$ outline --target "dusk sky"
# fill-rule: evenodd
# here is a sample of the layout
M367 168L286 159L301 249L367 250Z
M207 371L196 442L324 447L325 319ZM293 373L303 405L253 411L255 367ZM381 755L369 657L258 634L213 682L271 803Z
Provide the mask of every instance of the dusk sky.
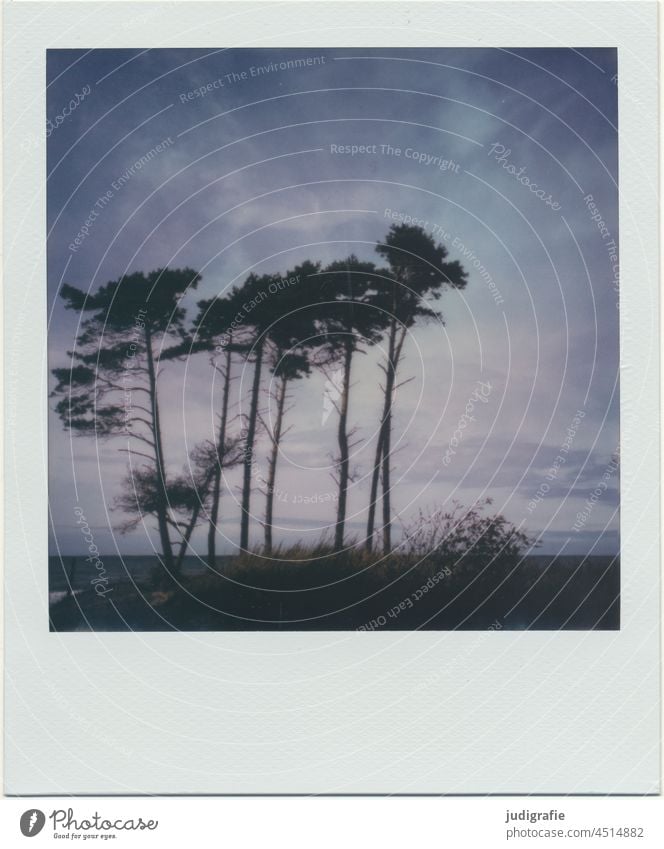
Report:
M57 293L62 282L91 290L130 271L189 266L202 273L202 285L184 300L193 318L198 300L220 294L252 272L280 275L307 258L327 262L352 254L378 262L374 247L395 220L415 219L462 263L470 275L465 291L446 291L439 304L446 323L417 326L407 340L400 387L395 401L393 508L405 523L419 510L493 497L493 508L542 539L541 553L614 554L618 551L619 473L612 462L619 444L617 264L618 218L617 68L613 49L288 49L276 50L50 50L47 56L49 367L68 366L79 316L64 310ZM147 554L157 545L152 522L124 537L112 529L123 517L111 509L127 464L123 437L102 442L68 436L50 403L51 553L78 554L86 550L73 511L82 508L103 554ZM333 521L336 415L324 416L325 377L318 373L294 387L277 479L275 539L314 541ZM169 470L186 468L188 450L211 433L220 398L207 357L200 353L181 363L164 363L160 386ZM355 358L350 413L354 439L348 533L360 535L364 528L376 429L381 409L379 349ZM232 551L238 539L240 470L228 473L221 509L219 553ZM479 384L488 387L449 462L442 462L458 424ZM235 398L245 394L252 371L238 365ZM256 489L251 510L262 519L265 497ZM265 465L267 438L258 440L258 460ZM203 529L193 536L196 549L204 552ZM586 504L598 485L602 496Z

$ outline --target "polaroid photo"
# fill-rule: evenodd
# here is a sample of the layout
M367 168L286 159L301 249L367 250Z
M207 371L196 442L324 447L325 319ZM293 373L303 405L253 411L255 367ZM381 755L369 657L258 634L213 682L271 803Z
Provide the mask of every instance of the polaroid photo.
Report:
M5 43L6 579L6 786L8 794L649 794L659 788L659 457L656 4L647 3L328 3L32 3L7 6Z

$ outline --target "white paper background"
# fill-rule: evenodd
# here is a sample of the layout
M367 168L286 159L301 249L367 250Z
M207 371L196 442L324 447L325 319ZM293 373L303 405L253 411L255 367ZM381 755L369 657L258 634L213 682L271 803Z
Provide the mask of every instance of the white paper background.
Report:
M125 26L144 4L12 3L5 11L5 221L7 580L6 791L11 794L248 793L653 793L659 787L659 532L657 311L656 6L650 3L471 3L247 4L167 3L143 26ZM45 150L21 151L20 140L44 133L46 48L249 46L618 46L620 75L621 407L622 628L620 632L480 633L52 634L48 632L46 422Z

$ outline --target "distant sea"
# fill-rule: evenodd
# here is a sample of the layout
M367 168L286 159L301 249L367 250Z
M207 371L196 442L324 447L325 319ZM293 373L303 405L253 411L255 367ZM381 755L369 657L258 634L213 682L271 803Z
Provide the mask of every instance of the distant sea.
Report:
M51 603L58 601L69 591L80 592L93 588L92 580L103 576L108 578L109 585L126 582L131 582L141 585L151 584L151 574L158 565L158 560L154 555L136 556L100 556L105 572L105 576L93 562L86 561L86 555L68 555L63 557L55 556L49 557L49 594ZM182 571L184 576L202 575L211 571L203 557L189 556L184 558ZM233 557L230 556L218 556L217 561L220 568Z
M49 557L49 595L51 604L56 603L69 591L76 593L93 588L92 580L100 577L101 573L94 562L87 562L84 555L75 556L69 555L61 557L55 556ZM158 560L154 555L121 557L116 555L100 557L109 585L127 582L139 585L150 585L153 570L158 566ZM606 555L585 557L578 555L561 556L556 558L549 555L530 555L524 559L530 566L535 566L543 570L547 568L573 570L585 559L585 566L607 566L614 558ZM202 575L211 572L204 557L189 556L184 558L182 571L184 576ZM219 570L223 570L225 564L234 559L232 555L217 556Z

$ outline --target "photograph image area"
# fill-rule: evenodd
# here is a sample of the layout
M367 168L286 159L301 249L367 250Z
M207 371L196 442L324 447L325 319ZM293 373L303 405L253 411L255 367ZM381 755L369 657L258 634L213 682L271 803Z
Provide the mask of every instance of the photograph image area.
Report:
M616 630L620 628L620 515L618 131L618 56L614 48L283 48L277 49L53 49L46 52L49 519L49 615L51 631L415 631Z

